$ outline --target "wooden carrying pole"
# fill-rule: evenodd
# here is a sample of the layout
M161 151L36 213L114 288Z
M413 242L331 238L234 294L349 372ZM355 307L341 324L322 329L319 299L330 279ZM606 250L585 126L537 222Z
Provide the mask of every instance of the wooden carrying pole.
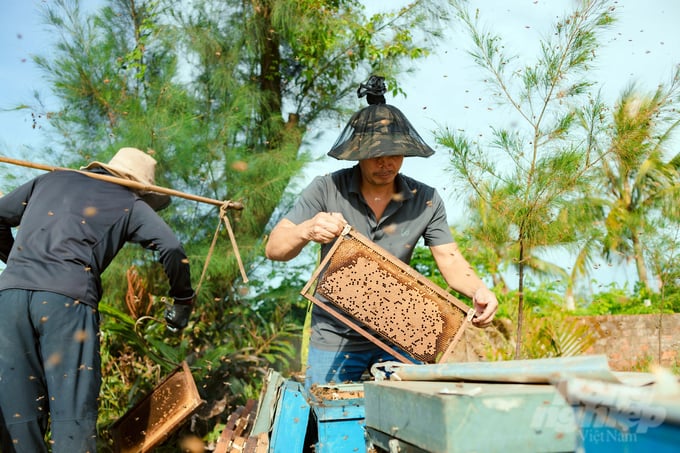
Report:
M21 166L47 171L69 171L81 173L89 177L114 183L128 187L137 190L155 192L183 198L222 207L226 204L226 208L239 210L243 209L242 203L230 201L222 201L186 193L179 191L155 185L147 185L134 181L113 176L78 170L34 163L0 156L0 162L8 163Z
M239 210L243 209L242 203L230 201L222 201L190 194L154 185L148 185L126 179L113 176L61 167L39 164L0 156L0 162L6 163L47 171L70 171L79 173L92 178L110 182L128 187L135 190L154 192L214 205L220 207L220 214L223 219L229 234L230 239L244 283L248 283L248 280L231 227L225 214L226 209L234 209Z

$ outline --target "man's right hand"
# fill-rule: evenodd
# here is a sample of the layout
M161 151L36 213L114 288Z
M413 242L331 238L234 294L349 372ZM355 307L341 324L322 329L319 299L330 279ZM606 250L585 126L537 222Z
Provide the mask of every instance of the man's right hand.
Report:
M270 233L265 249L265 254L268 259L279 261L287 261L297 256L310 241L322 244L330 243L341 234L348 222L344 218L341 213L320 212L310 219L296 224L285 218L280 220Z
M333 212L329 213L325 212L320 212L307 222L307 232L306 236L309 241L311 241L322 244L330 243L341 234L347 222L340 212Z

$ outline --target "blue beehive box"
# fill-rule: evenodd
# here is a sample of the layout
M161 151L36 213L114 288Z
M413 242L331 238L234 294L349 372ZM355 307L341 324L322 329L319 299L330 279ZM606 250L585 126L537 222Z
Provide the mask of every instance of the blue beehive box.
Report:
M579 450L595 453L653 451L657 453L668 453L680 451L680 386L677 382L677 377L672 375L670 385L656 382L652 385L636 386L602 382L575 378L563 380L558 387L573 408L580 430L578 438Z
M270 453L300 453L304 451L305 445L304 446L310 412L310 408L305 397L301 383L287 380L281 384L280 389L279 399L277 403L276 412L271 432L270 449Z
M335 453L340 452L355 453L366 453L365 428L365 416L363 392L363 384L341 384L329 386L320 386L314 389L310 398L310 404L317 433L318 440L315 447L315 453Z

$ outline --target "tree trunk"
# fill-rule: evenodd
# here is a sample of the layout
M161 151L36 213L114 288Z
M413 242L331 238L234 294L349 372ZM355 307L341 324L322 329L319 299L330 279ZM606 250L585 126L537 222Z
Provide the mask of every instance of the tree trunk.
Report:
M523 329L523 289L524 267L524 243L523 239L520 239L519 244L519 256L518 269L519 273L518 292L517 322L516 346L515 351L515 360L521 359L522 327Z
M282 111L282 91L280 66L281 62L280 47L280 40L274 27L271 22L271 6L267 0L258 3L254 9L255 13L258 17L258 38L260 42L260 64L259 85L264 97L259 114L260 120L266 135L267 149L277 149L281 144L282 140L281 136L283 124Z
M575 301L574 294L573 283L570 283L567 288L565 294L565 305L567 310L571 311L575 310Z
M635 260L639 281L643 284L646 289L650 289L648 278L648 274L645 262L643 250L638 234L634 233L632 236L633 248Z

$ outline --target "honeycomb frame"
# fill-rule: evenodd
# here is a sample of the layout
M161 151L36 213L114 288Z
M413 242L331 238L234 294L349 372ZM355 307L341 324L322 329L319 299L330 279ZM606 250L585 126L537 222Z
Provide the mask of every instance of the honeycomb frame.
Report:
M143 453L150 452L169 437L194 411L204 403L199 394L188 364L184 361L173 372L164 379L147 395L112 425L111 432L114 443L114 452L119 453Z
M425 363L446 362L474 315L473 309L361 234L348 225L343 231L313 274L301 292L303 296L402 362L413 363L410 359L395 351L390 345L397 346L411 357Z

